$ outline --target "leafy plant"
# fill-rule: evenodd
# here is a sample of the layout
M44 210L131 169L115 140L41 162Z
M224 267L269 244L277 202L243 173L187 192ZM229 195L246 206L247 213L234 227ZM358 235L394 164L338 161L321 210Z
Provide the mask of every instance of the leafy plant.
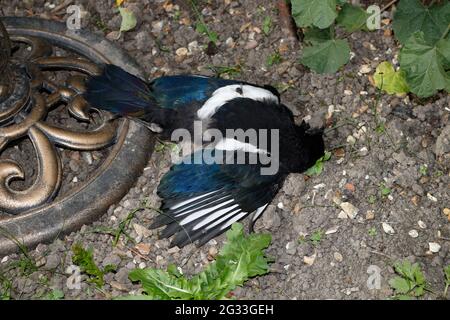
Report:
M445 282L445 286L443 295L445 299L447 296L448 289L450 286L450 265L449 265L444 268Z
M318 175L323 171L324 162L328 161L331 157L331 152L326 151L324 155L325 156L323 156L317 160L315 164L304 173L309 176Z
M269 35L272 28L272 20L270 16L265 16L264 21L263 19L262 29L263 33L267 36Z
M380 193L383 197L384 197L388 196L391 192L391 189L387 187L386 187L384 183L381 183L379 187Z
M53 289L42 298L45 300L60 300L64 298L64 296L65 296L63 291L57 289Z
M371 227L368 231L369 236L374 237L377 235L377 229L375 227Z
M233 66L219 66L209 65L208 68L214 72L216 77L222 77L225 75L231 78L240 74L242 69L243 68L239 65Z
M322 239L322 238L324 234L322 230L316 230L310 237L310 241L311 241L313 245L318 245Z
M129 277L132 281L138 281L142 284L142 288L145 295L124 297L128 299L162 299L166 300L181 299L225 299L228 293L252 277L269 273L268 265L269 261L265 255L264 251L270 244L272 237L268 234L256 234L244 235L243 225L236 222L226 234L227 242L220 251L215 261L210 264L200 273L190 278L184 277L174 265L170 266L166 271L152 268L136 269L130 272Z
M121 21L120 32L124 32L129 31L135 28L137 23L137 20L133 12L127 8L119 7L118 9L122 19Z
M428 173L428 166L426 165L420 165L419 169L419 173L423 176L426 176Z
M377 198L375 195L369 195L368 199L367 200L369 204L374 204L376 202Z
M389 281L389 285L393 288L395 293L393 297L395 299L404 300L422 296L427 286L426 280L421 270L419 265L416 263L412 265L409 261L406 260L402 262L398 262L394 264L394 269L398 276L394 277Z
M114 265L108 265L101 269L97 266L94 260L93 253L93 249L85 249L79 244L74 244L72 248L73 255L72 262L76 265L80 267L81 272L82 272L89 276L89 282L93 283L99 288L103 287L104 283L104 276L105 274L116 270L117 267Z
M195 2L191 0L191 6L197 18L196 27L196 31L200 34L205 35L208 37L209 41L215 44L218 40L218 34L215 32L210 30L204 20L203 17L199 11Z
M268 56L266 63L268 66L272 66L272 65L281 63L282 59L280 54L278 53L280 52L274 52L274 53Z
M376 71L373 77L376 87L380 89L385 91L390 94L404 94L409 92L409 87L406 81L405 76L405 72L402 70L395 71L391 63L384 61L377 66Z
M11 280L6 277L2 274L0 274L0 300L10 300L11 298L12 284Z

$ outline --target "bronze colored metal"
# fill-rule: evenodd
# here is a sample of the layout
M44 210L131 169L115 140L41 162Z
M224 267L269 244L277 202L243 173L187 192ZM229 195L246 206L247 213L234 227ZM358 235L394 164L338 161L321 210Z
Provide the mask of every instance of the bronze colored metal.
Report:
M100 73L99 63L114 63L141 77L139 69L129 57L106 40L84 31L68 31L63 24L51 21L29 18L9 18L0 18L0 211L0 254L16 250L15 244L9 240L11 235L30 246L75 229L83 224L94 220L112 203L120 199L139 175L152 151L153 138L143 126L125 119L117 119L88 105L83 96L86 76ZM62 163L59 148L83 151L101 150L112 145L109 154L101 165L89 179L63 196L58 196L62 182ZM11 144L23 139L29 139L33 145L37 166L34 179L25 190L14 189L11 184L15 180L30 179L18 163L1 155ZM78 121L88 124L87 129L80 130L57 125L48 120L48 114L57 107L58 112L65 112ZM21 58L11 55L12 45L27 45L30 49ZM56 73L63 73L65 81L56 81L48 75ZM70 56L61 55L55 56L55 49L70 52Z

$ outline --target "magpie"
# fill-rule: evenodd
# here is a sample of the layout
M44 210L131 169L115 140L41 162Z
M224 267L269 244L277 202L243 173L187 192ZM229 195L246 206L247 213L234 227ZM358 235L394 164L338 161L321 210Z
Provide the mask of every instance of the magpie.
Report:
M301 173L313 165L324 153L323 129L312 129L304 122L296 126L293 114L280 100L280 95L274 87L268 85L262 86L242 81L195 75L162 76L150 82L146 82L115 65L104 65L101 74L87 78L84 97L92 107L108 111L119 116L127 117L141 122L157 133L162 140L170 140L175 131L182 129L195 135L195 122L201 122L201 131L205 136L213 129L218 134L212 139L201 142L201 146L172 166L162 178L157 190L158 196L162 199L161 212L150 227L155 228L166 226L160 235L161 239L172 237L171 245L181 247L194 242L200 246L227 230L233 223L250 216L250 232L254 224L278 192L289 173ZM249 136L229 135L229 132L254 130L266 134L266 139L253 140ZM278 163L276 169L267 174L262 171L268 168L268 160ZM269 131L274 134L269 139Z

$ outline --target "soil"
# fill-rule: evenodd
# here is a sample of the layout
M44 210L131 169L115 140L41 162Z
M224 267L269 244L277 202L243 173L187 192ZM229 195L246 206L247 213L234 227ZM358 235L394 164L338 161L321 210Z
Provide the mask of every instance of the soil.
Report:
M292 109L298 123L305 119L315 126L327 124L325 139L327 149L333 154L321 174L308 178L301 174L290 175L282 189L256 225L256 232L270 232L273 238L267 254L275 260L268 275L252 279L233 292L237 299L387 299L393 294L388 282L394 275L393 263L404 259L419 263L431 287L438 293L444 290L443 268L450 264L450 222L443 209L450 207L449 174L450 96L444 92L425 100L410 96L400 97L378 93L369 78L381 61L397 62L399 46L389 31L393 25L383 23L380 31L352 33L348 39L353 52L351 61L336 74L320 75L308 70L298 62L302 52L302 43L289 41L281 30L275 2L267 0L197 2L207 27L218 34L217 48L208 48L209 38L195 31L196 15L185 2L155 1L125 1L125 5L137 16L137 28L119 35L120 17L110 0L95 1L72 1L82 5L86 11L84 26L116 42L138 61L151 79L162 75L190 73L214 75L213 66L233 67L236 73L222 75L262 84L271 84L282 89L281 99ZM156 193L157 182L170 166L169 150L162 148L155 152L137 183L119 203L110 207L101 220L50 244L42 244L28 254L38 263L39 269L27 276L17 264L25 258L22 253L0 258L0 276L12 282L11 297L19 299L42 298L55 289L63 292L66 299L104 299L135 292L140 288L128 280L128 272L135 268L151 267L164 268L173 263L181 267L186 275L199 272L222 245L225 236L218 237L199 249L192 245L181 248L169 248L169 239L158 240L159 230L147 229L156 212L148 208L135 213L126 231L134 242L123 236L115 247L112 236L103 232L108 228L115 228L146 200L148 206L157 208L160 203ZM93 248L96 262L101 266L118 264L117 272L105 274L105 285L100 292L82 275L81 289L68 289L66 268L72 264L71 246L76 243ZM65 20L65 11L56 15L50 11L62 1L48 3L42 0L0 1L3 15L30 15ZM369 287L368 280L375 268L381 277L380 287ZM267 35L261 30L266 16L271 17L272 27ZM282 60L272 65L267 64L268 57L278 51ZM429 243L439 243L439 252L430 252ZM439 296L426 292L424 299L434 299ZM319 233L321 240L313 242L310 237ZM382 18L391 18L391 11L385 11ZM386 223L394 230L387 234Z

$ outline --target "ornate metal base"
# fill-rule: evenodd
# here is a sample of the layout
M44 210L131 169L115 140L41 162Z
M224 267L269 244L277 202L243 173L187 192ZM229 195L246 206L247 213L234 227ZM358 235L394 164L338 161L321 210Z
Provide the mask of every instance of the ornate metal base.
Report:
M1 17L13 45L5 45L3 38L3 55L7 56L8 62L2 57L0 64L0 70L3 81L0 81L0 255L16 251L18 246L10 239L17 239L28 246L50 241L97 219L112 204L120 200L133 184L142 171L153 149L154 139L146 128L129 120L115 120L108 114L89 107L81 95L84 89L84 78L99 71L98 64L111 63L119 65L130 72L142 77L142 73L136 63L126 54L107 40L89 32L68 30L65 25L57 22L32 18ZM90 168L81 182L74 178L63 160L75 154L74 150L85 152L97 152L97 165ZM16 160L21 158L20 151L23 159L35 159L27 164L28 170Z

